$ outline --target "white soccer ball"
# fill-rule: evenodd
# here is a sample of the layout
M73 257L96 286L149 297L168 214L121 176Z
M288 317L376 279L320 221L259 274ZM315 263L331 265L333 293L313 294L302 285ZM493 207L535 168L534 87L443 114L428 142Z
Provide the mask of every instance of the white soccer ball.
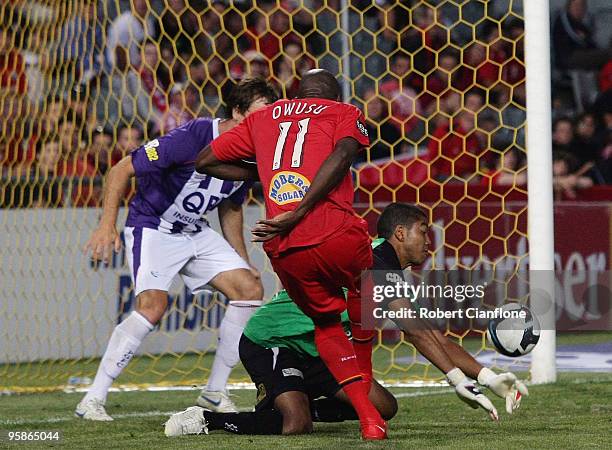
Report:
M518 303L510 303L500 307L503 312L516 311L523 311L525 318L499 318L493 319L489 322L486 333L488 341L496 348L498 352L506 356L513 357L521 356L529 353L535 346L538 342L540 335L540 325L538 320L527 307Z

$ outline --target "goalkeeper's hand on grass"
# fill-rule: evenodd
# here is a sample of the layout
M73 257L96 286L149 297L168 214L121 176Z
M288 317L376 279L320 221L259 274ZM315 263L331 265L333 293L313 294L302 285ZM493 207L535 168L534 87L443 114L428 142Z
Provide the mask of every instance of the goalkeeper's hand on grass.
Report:
M491 419L495 421L500 420L496 409L488 397L478 390L474 382L466 377L464 373L458 368L454 368L446 374L448 382L455 388L455 391L459 398L474 409L480 407L487 411Z
M478 382L483 386L487 387L498 396L506 400L506 411L511 415L520 405L522 397L529 395L526 385L516 377L513 373L509 372L498 374L485 367L480 372L478 376Z

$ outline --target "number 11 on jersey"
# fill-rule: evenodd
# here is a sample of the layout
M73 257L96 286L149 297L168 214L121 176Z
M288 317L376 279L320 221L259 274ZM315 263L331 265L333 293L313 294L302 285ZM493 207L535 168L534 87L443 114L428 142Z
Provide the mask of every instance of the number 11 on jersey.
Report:
M291 163L291 167L296 168L301 166L302 162L302 153L310 118L306 118L299 121L298 122L299 129L293 149ZM282 160L282 157L286 141L289 131L294 122L280 122L279 125L280 133L276 144L272 170L276 170L280 168Z

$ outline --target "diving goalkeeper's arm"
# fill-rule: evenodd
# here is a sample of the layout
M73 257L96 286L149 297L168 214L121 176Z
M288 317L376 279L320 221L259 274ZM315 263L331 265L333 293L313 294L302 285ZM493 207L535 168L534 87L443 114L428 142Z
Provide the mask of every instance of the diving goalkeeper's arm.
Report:
M488 397L479 390L473 381L466 376L460 365L455 362L436 335L437 331L430 328L421 319L397 318L393 321L404 332L405 336L421 354L445 374L450 385L454 387L459 398L474 409L481 407L486 410L492 420L498 421L499 417L496 409ZM388 303L389 310L399 310L406 307L409 301L405 299L397 299Z
M506 411L510 414L519 407L522 396L528 395L527 387L514 374L509 372L497 374L490 369L481 365L463 348L451 340L438 330L433 329L420 319L398 318L393 320L404 333L406 337L420 353L445 374L449 383L454 386L458 396L467 403L474 408L480 406L487 410L493 420L497 420L497 412L488 398L478 390L470 378L477 380L479 384L490 389L494 393L506 401ZM408 307L409 301L405 299L398 299L389 303L389 309L394 310Z

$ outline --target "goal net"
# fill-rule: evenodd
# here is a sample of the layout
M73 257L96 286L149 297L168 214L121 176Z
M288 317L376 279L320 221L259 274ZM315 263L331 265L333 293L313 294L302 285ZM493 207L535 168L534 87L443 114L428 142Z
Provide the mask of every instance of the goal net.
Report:
M525 100L522 4L517 1L353 1L325 0L196 1L120 0L18 1L3 2L0 11L0 124L0 285L0 390L27 392L86 384L93 376L113 327L134 308L135 302L124 252L117 254L108 266L93 267L81 250L100 217L103 178L110 167L133 148L194 117L223 115L223 99L233 80L257 74L274 80L283 96L294 97L301 73L313 67L327 68L343 82L345 99L363 109L373 146L354 167L356 211L368 220L374 238L376 218L390 201L415 202L428 212L432 225L433 254L426 266L438 269L490 269L517 270L526 260ZM144 342L141 354L128 366L118 383L137 385L187 385L204 383L208 375L218 326L225 309L225 298L213 291L193 297L178 281L171 291L166 317ZM394 330L380 331L374 352L376 377L386 381L440 381L443 376ZM492 358L481 325L462 332L447 333L476 356ZM261 270L267 300L280 288L260 245L250 246L253 263ZM246 205L245 236L264 210L261 192L254 188ZM244 371L235 370L232 381L248 381Z

